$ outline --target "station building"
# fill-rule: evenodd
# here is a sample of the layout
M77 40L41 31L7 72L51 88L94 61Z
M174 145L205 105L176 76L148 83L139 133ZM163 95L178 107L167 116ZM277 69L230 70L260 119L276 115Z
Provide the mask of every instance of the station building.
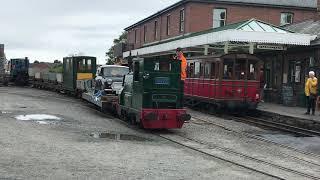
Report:
M243 52L254 54L264 61L264 80L267 85L266 90L266 101L290 105L304 105L303 87L305 79L306 72L311 69L315 69L319 60L319 51L316 50L318 40L315 32L307 32L298 28L294 29L299 23L311 21L319 17L319 10L320 0L286 0L282 1L270 0L182 0L171 6L160 11L155 14L132 25L125 29L128 34L128 43L123 54L124 58L133 56L144 55L158 55L173 54L176 47L182 47L188 56L203 55L222 53Z

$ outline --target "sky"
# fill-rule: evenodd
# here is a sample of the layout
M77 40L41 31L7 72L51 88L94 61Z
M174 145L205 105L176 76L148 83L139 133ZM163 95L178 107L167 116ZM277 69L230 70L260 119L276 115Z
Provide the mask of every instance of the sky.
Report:
M119 0L115 1L107 0L9 0L1 0L0 23L0 44L5 44L5 52L8 59L13 58L28 57L32 62L36 60L47 62L52 62L56 59L60 60L64 57L73 54L78 54L95 56L100 64L105 63L105 52L111 47L113 40L122 33L123 29L164 8L178 1L179 0Z

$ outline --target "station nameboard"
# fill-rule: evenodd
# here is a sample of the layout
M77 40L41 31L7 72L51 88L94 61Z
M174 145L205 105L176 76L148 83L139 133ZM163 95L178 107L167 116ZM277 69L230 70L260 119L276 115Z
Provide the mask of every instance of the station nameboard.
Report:
M257 49L272 50L286 50L286 48L284 46L280 45L257 45Z

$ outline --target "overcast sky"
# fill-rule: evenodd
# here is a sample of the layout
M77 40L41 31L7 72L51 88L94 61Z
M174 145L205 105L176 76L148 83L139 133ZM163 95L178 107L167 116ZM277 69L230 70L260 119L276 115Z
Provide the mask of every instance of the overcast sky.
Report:
M120 35L124 28L178 1L179 0L119 0L115 1L107 0L2 0L0 4L0 43L4 43L7 59L18 57L29 57L32 61L37 60L49 62L55 59L61 59L65 56L76 53L82 53L86 55L92 55L97 57L100 63L104 63L106 50L112 45L113 39Z

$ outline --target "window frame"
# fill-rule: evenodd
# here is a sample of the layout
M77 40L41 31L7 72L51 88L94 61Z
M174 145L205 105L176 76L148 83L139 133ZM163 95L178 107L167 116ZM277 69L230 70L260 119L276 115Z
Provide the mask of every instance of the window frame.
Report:
M179 15L180 15L179 24L179 32L181 33L185 31L185 9L181 9Z
M134 32L135 40L135 44L139 43L138 42L138 38L137 37L138 31L137 33L138 29L135 29Z
M158 36L158 23L157 19L154 23L154 40L157 40Z
M170 29L171 19L171 15L170 14L166 16L166 35L169 36L170 36Z
M147 25L144 25L143 29L144 27L144 43L148 42L147 41Z
M215 9L214 7L212 17L213 19L212 23L213 23L212 27L214 28L223 27L226 26L227 18L227 10L226 8L218 7L216 8ZM218 10L224 10L225 12L225 19L221 19L221 17L219 20L215 19L215 11ZM217 21L219 22L219 26L214 26L216 25L215 22ZM224 21L224 25L222 26L221 25L221 21ZM221 14L220 12L219 16L219 18Z
M281 12L280 15L280 26L288 25L293 23L294 19L294 13L290 12ZM287 20L287 16L290 15L291 15L291 22L287 23L289 22L282 22L283 16L284 14L285 16L285 20Z

